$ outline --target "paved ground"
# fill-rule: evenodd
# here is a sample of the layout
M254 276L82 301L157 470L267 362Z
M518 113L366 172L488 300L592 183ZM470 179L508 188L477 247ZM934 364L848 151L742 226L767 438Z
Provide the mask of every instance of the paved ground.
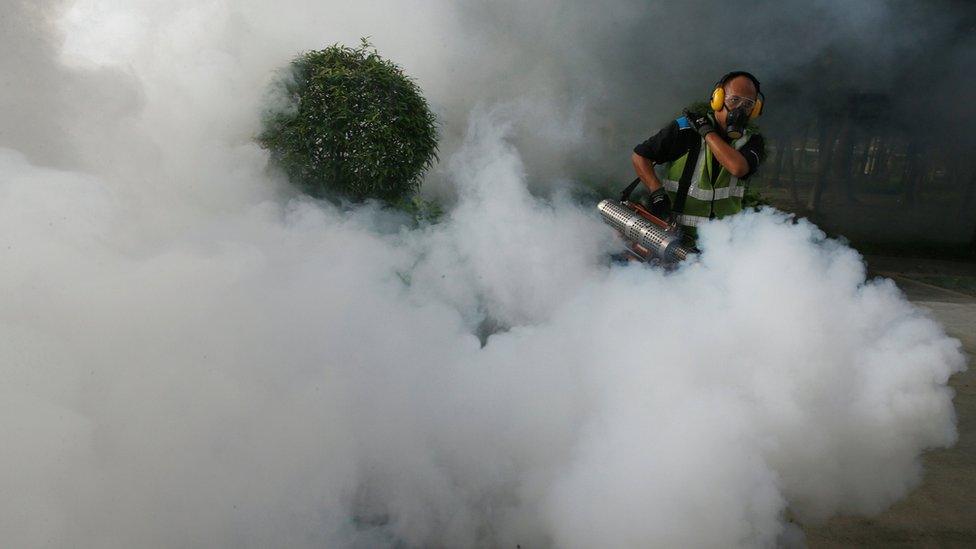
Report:
M945 326L949 334L961 340L970 360L970 370L953 376L951 384L957 392L954 402L958 416L959 442L953 449L929 452L925 457L926 476L923 484L908 497L879 516L871 518L838 517L824 524L805 528L808 545L813 548L862 547L976 547L976 359L976 296L967 288L948 290L931 283L941 275L966 279L976 276L976 264L882 258L868 258L872 272L893 278L913 302L930 310Z

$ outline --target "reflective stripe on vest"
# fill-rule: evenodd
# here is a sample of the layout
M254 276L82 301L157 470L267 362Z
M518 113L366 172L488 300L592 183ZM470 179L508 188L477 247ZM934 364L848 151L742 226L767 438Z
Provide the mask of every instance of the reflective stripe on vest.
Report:
M696 227L709 219L709 214L713 212L718 219L741 211L741 202L745 193L745 187L720 164L717 173L712 173L712 167L705 164L713 157L702 139L702 149L697 159L691 179L684 211L678 218L678 223L688 228ZM667 165L661 178L663 184L674 202L679 186L680 175L688 158L687 152L684 156ZM737 151L747 143L752 134L748 130L744 135L731 144ZM694 235L693 229L689 232Z
M679 214L677 218L678 224L689 227L697 227L702 224L710 220L708 217L683 214Z
M703 189L694 184L689 189L688 196L704 201L719 200L729 198L730 196L743 198L745 190L744 186L738 186L738 179L733 177L728 187L722 187L714 189ZM679 185L678 181L663 179L662 183L667 191L677 192Z

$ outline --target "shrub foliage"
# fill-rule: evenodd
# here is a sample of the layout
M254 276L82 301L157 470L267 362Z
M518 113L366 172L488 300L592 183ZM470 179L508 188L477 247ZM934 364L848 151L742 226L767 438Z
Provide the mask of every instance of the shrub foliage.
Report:
M303 53L293 60L290 73L278 83L287 100L287 107L268 112L264 120L264 128L258 139L260 144L271 151L272 160L285 171L290 180L311 195L318 197L341 197L357 200L374 198L393 203L406 201L418 191L423 175L436 159L436 119L418 86L394 63L381 57L364 38L359 47L353 48L337 44L322 50Z

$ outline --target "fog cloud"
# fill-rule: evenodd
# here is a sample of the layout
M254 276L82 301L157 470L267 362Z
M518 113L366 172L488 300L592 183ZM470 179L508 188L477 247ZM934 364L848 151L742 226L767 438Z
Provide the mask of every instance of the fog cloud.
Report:
M786 512L806 522L841 513L879 513L921 480L920 453L956 440L948 377L965 364L957 343L886 280L866 280L860 255L811 226L773 211L743 215L702 228L702 259L671 273L638 266L609 266L606 255L619 245L591 208L569 198L587 183L572 179L560 159L594 155L594 115L605 107L608 132L630 133L619 116L686 92L665 79L645 98L632 81L619 92L610 77L632 64L609 54L647 43L661 51L683 27L600 46L641 20L664 21L666 6L621 5L604 13L576 4L458 6L445 2L393 3L365 8L335 3L80 2L9 5L4 43L32 34L38 46L2 59L21 76L1 93L4 116L0 158L0 285L6 300L0 319L4 451L0 458L0 529L11 546L494 546L773 545L791 533ZM410 229L401 216L370 204L346 210L300 196L266 170L267 155L252 142L270 77L297 51L364 36L417 77L443 118L443 160L430 179L430 191L455 197L442 223ZM624 95L634 99L632 111L607 107ZM481 343L485 322L502 329ZM33 94L29 75L50 83ZM664 120L672 107L653 104Z

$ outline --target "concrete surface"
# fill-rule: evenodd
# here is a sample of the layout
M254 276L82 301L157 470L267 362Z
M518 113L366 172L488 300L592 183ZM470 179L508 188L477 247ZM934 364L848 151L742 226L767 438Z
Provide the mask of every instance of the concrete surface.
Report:
M969 359L969 370L955 375L949 382L956 392L954 402L958 419L959 442L952 449L931 451L924 457L925 473L923 484L907 497L880 515L870 518L836 517L823 524L804 527L809 548L865 547L931 547L935 548L976 547L976 361L976 297L965 292L948 290L917 280L912 277L932 272L964 276L976 275L976 264L893 260L886 258L868 258L873 273L891 277L914 303L926 308L944 325L948 333L962 342Z

